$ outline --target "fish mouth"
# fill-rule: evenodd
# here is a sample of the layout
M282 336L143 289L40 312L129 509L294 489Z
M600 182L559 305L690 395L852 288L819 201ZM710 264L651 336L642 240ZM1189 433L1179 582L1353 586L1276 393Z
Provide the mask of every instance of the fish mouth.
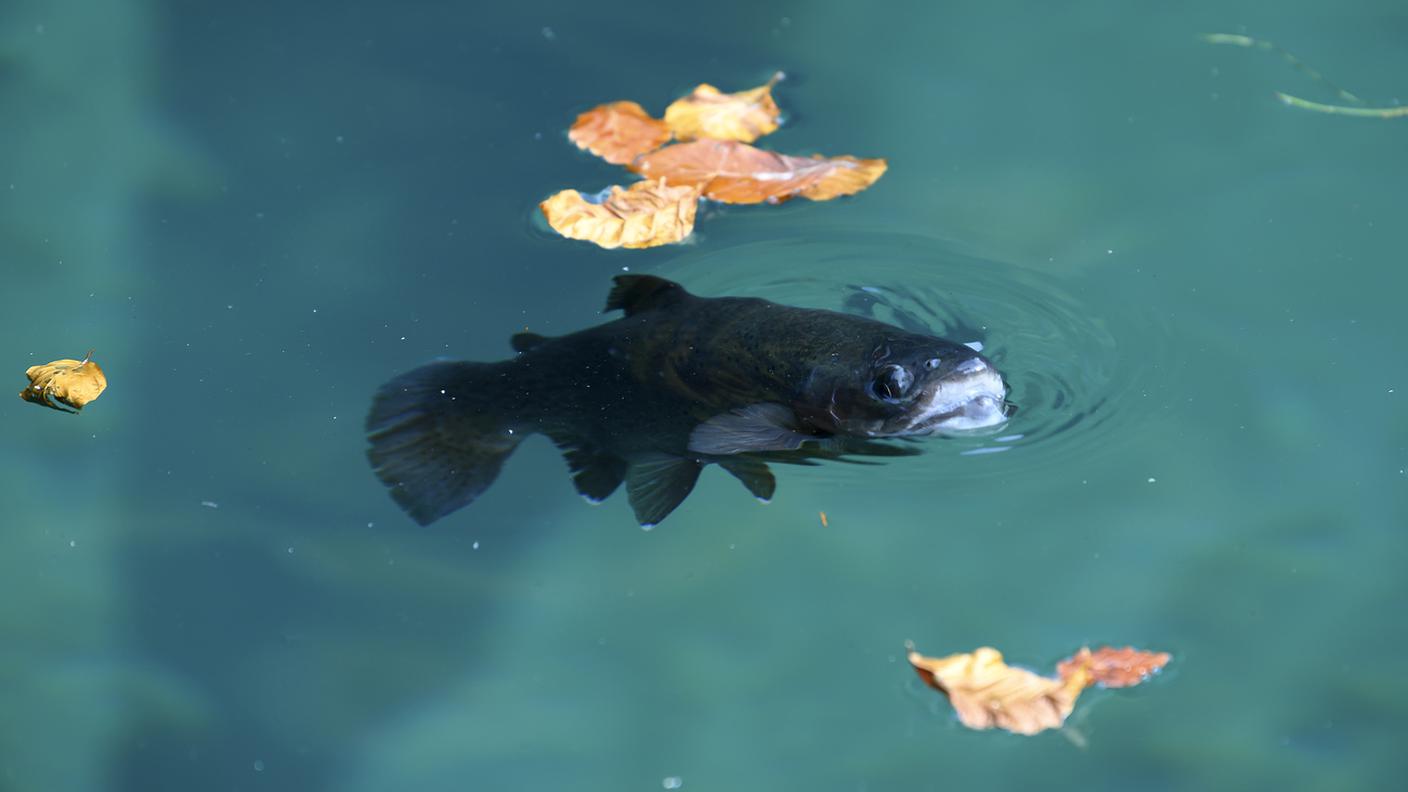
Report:
M960 435L974 433L1004 424L1017 408L1006 401L1006 386L1000 374L980 358L976 358L962 365L955 373L936 382L914 403L906 418L908 426L899 432L900 435Z

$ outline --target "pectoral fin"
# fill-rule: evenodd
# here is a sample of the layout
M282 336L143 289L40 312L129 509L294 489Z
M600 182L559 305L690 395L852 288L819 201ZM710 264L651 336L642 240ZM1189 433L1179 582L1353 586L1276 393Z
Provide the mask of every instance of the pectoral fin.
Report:
M633 462L626 473L626 483L629 500L638 521L643 527L653 527L674 510L691 492L700 474L701 465L694 460L671 456L662 456Z
M725 456L744 452L797 450L805 441L816 438L796 430L794 413L789 407L774 403L763 403L748 406L715 416L696 427L691 434L688 449L696 453Z
M731 458L719 460L718 464L737 479L759 500L766 503L771 500L776 488L776 479L766 463L749 457L731 457Z

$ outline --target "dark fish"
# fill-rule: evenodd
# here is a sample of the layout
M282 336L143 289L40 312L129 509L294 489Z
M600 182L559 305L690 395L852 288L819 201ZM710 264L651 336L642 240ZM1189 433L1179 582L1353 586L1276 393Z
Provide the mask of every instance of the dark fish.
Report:
M601 502L625 482L630 503L642 526L658 524L688 496L705 464L717 463L760 499L769 500L776 486L768 462L815 464L815 460L917 453L879 440L961 432L1001 424L1009 412L1003 378L985 358L966 346L845 313L783 306L756 298L700 298L671 281L648 275L617 276L605 310L623 310L624 318L554 339L524 332L511 338L517 358L497 363L439 362L416 369L385 383L376 395L367 422L370 462L395 499L418 523L428 524L472 502L492 484L506 458L528 434L544 433L563 450L578 492L592 502Z

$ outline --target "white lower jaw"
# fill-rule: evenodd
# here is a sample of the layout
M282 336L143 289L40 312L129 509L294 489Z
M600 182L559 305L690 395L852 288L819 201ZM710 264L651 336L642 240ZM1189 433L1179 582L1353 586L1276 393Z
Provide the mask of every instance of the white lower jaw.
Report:
M952 434L971 432L998 426L1006 421L1004 399L1000 395L984 394L960 406L958 415L938 422L932 430L937 433Z
M926 402L919 406L919 411L911 421L912 434L957 434L990 428L1005 423L1007 416L1005 405L1005 385L1001 377L992 368L979 368L973 375L960 380L941 383L934 391Z

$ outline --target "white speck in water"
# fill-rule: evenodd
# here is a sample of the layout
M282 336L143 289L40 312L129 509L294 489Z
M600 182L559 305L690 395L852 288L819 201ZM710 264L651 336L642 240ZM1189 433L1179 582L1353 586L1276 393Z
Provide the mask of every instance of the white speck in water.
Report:
M476 541L472 543L472 549L474 550L478 550L480 546L480 542Z
M199 502L201 506L212 509L219 509L219 504L212 501L206 500Z
M556 39L556 32L550 27L544 26L541 30L542 36L547 40L552 41Z
M736 549L737 545L733 543L729 543L728 548L731 552L732 551Z
M286 551L289 555L293 555L295 551L293 546L289 546L286 550Z
M263 772L264 768L264 763L262 760L256 759L253 764L253 768L255 772Z
M1147 483L1151 483L1149 484L1155 483L1157 479L1153 477L1149 477L1147 480Z
M337 135L335 138L335 142L339 144L344 143L345 139L343 135Z
M1107 249L1107 255L1111 255L1113 254L1113 250L1111 249Z
M374 526L374 522L368 522L366 527L369 528L373 528Z
M675 776L671 776L663 779L662 782L662 788L669 790L678 789L683 786L683 781L681 777Z
M76 540L70 540L68 544L69 544L70 548L75 548L76 546Z

